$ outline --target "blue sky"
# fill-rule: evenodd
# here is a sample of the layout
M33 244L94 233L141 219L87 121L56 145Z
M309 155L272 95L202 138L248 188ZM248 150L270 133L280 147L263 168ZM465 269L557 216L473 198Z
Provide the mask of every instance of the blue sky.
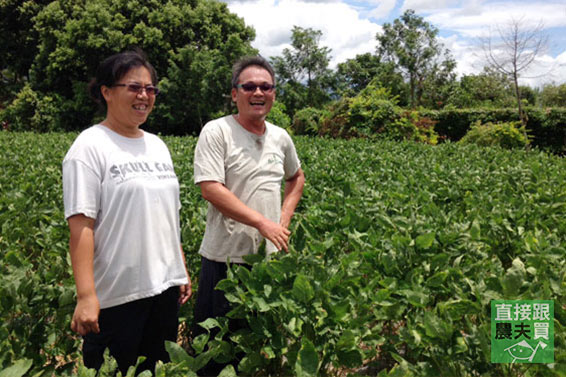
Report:
M497 26L503 27L513 18L527 25L543 25L543 32L548 38L548 49L532 66L530 71L523 74L522 83L534 86L540 86L546 83L566 83L566 0L287 0L227 0L229 9L244 19L247 25L253 26L256 31L256 38L253 44L264 57L279 56L282 50L290 45L291 28L295 25L322 31L321 44L332 49L331 67L358 54L375 51L376 43L375 34L381 32L383 23L390 23L397 18L407 9L413 9L420 16L439 29L439 38L451 52L458 63L457 72L461 75L481 72L485 63L478 41L481 36L496 35Z

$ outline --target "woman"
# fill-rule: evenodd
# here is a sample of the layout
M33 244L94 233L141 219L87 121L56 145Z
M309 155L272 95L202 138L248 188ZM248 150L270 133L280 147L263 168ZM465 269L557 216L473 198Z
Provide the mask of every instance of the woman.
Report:
M63 183L65 214L70 230L70 251L77 292L77 302L71 325L71 329L84 337L83 350L84 363L87 367L98 369L102 364L104 351L107 347L124 375L142 354L148 359L137 370L153 369L157 360L169 361L164 345L165 340L176 341L178 326L178 310L191 296L191 281L187 272L180 242L179 187L168 148L158 137L139 129L153 109L158 90L155 70L138 50L113 55L102 62L89 88L92 97L106 108L106 116L103 121L83 131L74 142L63 161Z

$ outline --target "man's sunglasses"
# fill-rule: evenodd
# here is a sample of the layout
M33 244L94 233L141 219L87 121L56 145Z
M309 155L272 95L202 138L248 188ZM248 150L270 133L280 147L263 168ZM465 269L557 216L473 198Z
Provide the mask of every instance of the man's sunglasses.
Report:
M148 96L155 96L159 94L159 89L155 86L151 85L143 86L139 84L131 83L127 83L129 84L115 84L112 86L122 86L126 87L128 91L133 92L139 94L141 94L144 89Z
M262 92L271 92L275 87L275 85L264 83L260 85L257 85L253 83L245 83L243 84L238 84L237 83L236 88L241 88L246 92L255 92L258 87Z

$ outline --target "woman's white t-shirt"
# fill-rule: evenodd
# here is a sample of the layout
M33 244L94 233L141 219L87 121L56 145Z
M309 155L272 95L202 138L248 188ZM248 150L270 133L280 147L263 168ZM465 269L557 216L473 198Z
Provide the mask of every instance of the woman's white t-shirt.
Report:
M122 136L102 125L95 125L80 133L63 160L63 184L65 219L80 213L95 220L94 231L94 273L96 293L102 309L159 294L168 288L188 283L180 244L179 185L168 148L158 136L145 132L141 138L130 138Z

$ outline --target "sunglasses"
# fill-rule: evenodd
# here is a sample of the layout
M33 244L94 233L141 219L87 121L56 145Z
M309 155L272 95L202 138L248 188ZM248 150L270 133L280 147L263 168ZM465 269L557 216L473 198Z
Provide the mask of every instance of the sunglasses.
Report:
M241 88L246 92L255 92L258 87L262 92L272 92L275 87L275 85L264 83L260 85L257 85L253 83L245 83L243 84L238 84L237 83L236 88Z
M151 85L143 86L139 84L131 83L127 83L129 84L115 84L112 86L122 86L126 87L128 91L133 92L139 94L141 94L144 89L145 91L148 96L154 96L158 95L160 91L159 90L156 86Z

